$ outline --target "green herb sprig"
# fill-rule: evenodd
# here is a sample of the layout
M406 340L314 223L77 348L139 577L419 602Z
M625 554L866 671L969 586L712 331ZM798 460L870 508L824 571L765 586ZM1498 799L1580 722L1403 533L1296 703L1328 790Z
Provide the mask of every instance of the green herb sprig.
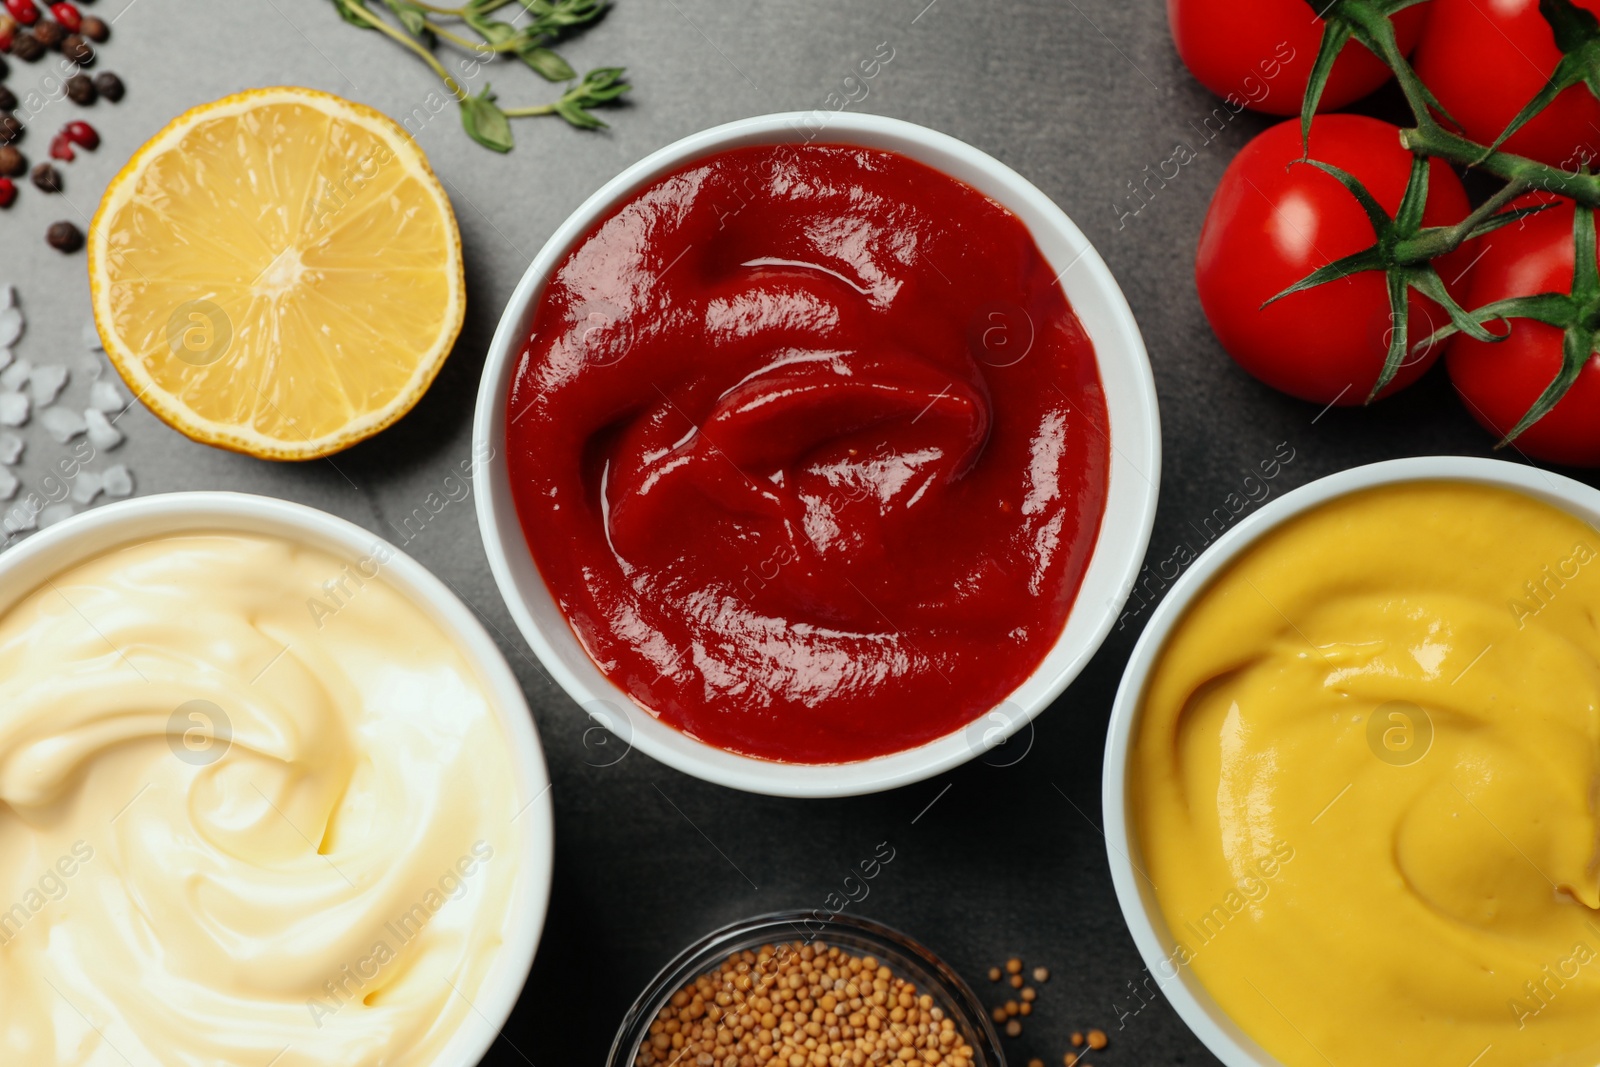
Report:
M463 128L471 138L487 148L504 153L515 147L510 119L555 115L577 129L593 130L607 127L590 109L613 103L630 90L622 67L596 68L579 79L575 69L550 46L569 31L593 24L605 14L609 0L472 0L458 7L445 7L417 0L380 0L396 21L392 22L368 5L372 0L331 0L337 12L347 23L384 34L419 57L438 75L458 102ZM572 83L557 100L547 104L502 108L488 85L478 94L469 93L434 54L441 42L485 57L512 54L547 81ZM518 25L491 16L508 6L517 6L526 19Z

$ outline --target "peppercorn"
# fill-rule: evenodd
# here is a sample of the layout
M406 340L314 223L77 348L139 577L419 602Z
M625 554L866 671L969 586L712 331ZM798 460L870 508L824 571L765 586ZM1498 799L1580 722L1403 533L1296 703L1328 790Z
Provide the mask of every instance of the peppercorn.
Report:
M0 84L0 112L10 112L15 110L18 105L18 100L14 93L6 86Z
M64 56L80 66L91 66L95 58L95 51L92 45L85 37L79 34L71 34L65 38L61 45L61 50Z
M34 185L46 193L60 193L63 187L60 174L54 166L45 161L34 168L31 174L31 179Z
M31 25L39 19L40 13L34 0L4 0L6 9L10 16L25 25Z
M112 103L120 102L125 93L125 88L119 77L113 73L108 72L99 74L95 79L94 84L100 95Z
M69 34L68 30L58 22L47 20L43 20L34 26L32 32L40 44L48 48L55 48L60 47Z
M16 30L10 53L26 62L35 62L44 55L47 49L34 35L25 29Z
M25 173L27 169L26 157L16 148L8 145L0 148L0 177L16 177Z
M66 124L61 131L60 135L72 143L91 151L98 149L100 142L100 138L96 130L88 123L81 121L73 121Z
M66 96L75 103L81 106L88 106L94 103L98 95L93 80L83 74L76 74L66 80L65 85Z
M17 190L14 182L9 178L0 177L0 209L9 208L15 199Z
M68 254L75 252L82 248L84 241L83 235L76 225L68 221L60 221L53 224L48 228L46 238L51 247Z
M67 2L59 2L50 5L51 12L55 19L71 32L78 32L84 19L76 7Z
M0 146L7 145L21 139L25 131L24 125L13 115L6 113L0 115Z
M111 29L105 21L95 16L86 16L82 19L81 34L96 43L102 43L109 39Z

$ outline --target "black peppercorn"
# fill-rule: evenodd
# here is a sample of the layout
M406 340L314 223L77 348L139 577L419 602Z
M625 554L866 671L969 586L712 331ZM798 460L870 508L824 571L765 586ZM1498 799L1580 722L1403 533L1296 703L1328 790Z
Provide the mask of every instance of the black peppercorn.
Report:
M18 149L13 146L8 145L0 148L0 177L16 177L25 173L27 166L26 158Z
M53 165L47 162L38 165L31 173L31 179L34 185L46 193L59 193L62 189L62 182L60 174Z
M48 228L46 238L51 247L68 254L78 251L83 245L84 239L80 230L72 223L68 221L61 221L53 224Z
M95 78L95 85L100 95L109 101L115 103L120 101L125 93L125 88L119 77L113 73L107 72L99 75Z
M18 105L18 101L14 93L6 86L0 84L0 111L10 112L15 110Z
M73 102L82 106L87 106L93 104L98 96L94 81L84 74L77 74L67 79L65 86L66 94Z
M88 40L80 34L71 34L61 43L61 51L68 59L81 66L89 66L93 64L95 57L95 50Z
M102 43L109 39L110 33L110 28L104 20L94 16L85 16L82 20L80 30L83 36L96 43Z
M64 26L57 22L44 19L33 26L32 33L39 43L48 48L60 47L68 36L68 32Z
M0 114L0 146L7 145L21 139L26 127L12 114Z
M23 29L18 29L13 40L11 50L12 55L27 62L33 62L45 55L46 47L32 33Z

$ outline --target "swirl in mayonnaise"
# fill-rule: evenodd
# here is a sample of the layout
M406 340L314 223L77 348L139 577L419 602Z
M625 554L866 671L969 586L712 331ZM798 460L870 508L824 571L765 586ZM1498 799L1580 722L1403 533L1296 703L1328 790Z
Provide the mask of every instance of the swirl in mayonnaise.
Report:
M270 537L221 533L164 537L116 549L53 577L0 616L0 1062L38 1067L166 1067L229 1064L286 1067L427 1067L462 1026L506 935L521 866L510 745L470 665L445 633L368 564L359 583L333 555ZM325 582L339 590L333 611Z

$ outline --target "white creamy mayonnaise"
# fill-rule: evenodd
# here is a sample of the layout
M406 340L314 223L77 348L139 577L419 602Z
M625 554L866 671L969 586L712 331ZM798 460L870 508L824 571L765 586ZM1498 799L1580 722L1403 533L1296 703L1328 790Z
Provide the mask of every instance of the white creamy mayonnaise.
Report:
M356 563L272 537L218 533L165 537L119 548L56 575L0 616L0 1064L34 1067L428 1067L468 1017L510 925L521 863L510 743L465 657L446 634L381 576L388 548Z

